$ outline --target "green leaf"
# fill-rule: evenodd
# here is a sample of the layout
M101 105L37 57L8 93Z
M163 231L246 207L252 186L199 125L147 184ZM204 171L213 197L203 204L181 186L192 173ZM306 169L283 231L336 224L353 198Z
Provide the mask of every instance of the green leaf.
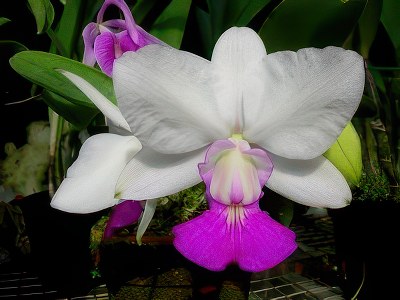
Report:
M2 54L9 53L15 54L16 53L27 50L29 49L24 45L18 42L9 40L2 40L4 41L0 41L0 49Z
M212 33L214 44L221 34L228 29L233 26L247 26L257 13L268 4L272 0L207 0L208 5L210 13L212 28Z
M227 8L228 0L207 0L211 22L211 26L212 32L213 43L215 43L219 37L225 30L227 28L224 24L224 18L225 12Z
M157 19L151 28L150 33L171 46L178 49L180 48L189 12L192 1L190 0L172 0L171 2L164 10Z
M400 0L384 0L382 10L381 20L389 36L398 52L400 49L400 29L399 31L400 25Z
M74 50L74 48L76 45L77 39L81 37L81 31L82 31L80 26L82 6L84 3L81 1L67 1L64 8L61 18L55 31L58 42L62 44L62 49L66 52L61 54L66 57L71 58Z
M342 46L347 37L352 31L367 4L367 0L327 0L323 1L319 0L284 0L275 8L265 21L260 30L259 34L266 46L268 52L274 52L282 50L291 50L296 51L301 48L310 47Z
M96 18L97 15L101 7L104 3L104 0L84 0L86 1L81 1L84 6L83 9L84 12L81 17L81 22L83 25L83 27L87 25L87 24L91 22L95 22Z
M10 22L10 19L4 17L0 17L0 26L6 23Z
M369 50L375 38L380 20L382 8L382 4L383 0L369 0L366 7L359 20L358 28L360 37L360 46L358 51L366 60L369 55Z
M348 124L343 131L334 144L325 152L323 156L329 160L343 175L349 184L351 188L358 186L361 179L362 171L362 163L361 142L359 136L357 132L351 123Z
M374 42L380 22L381 15L382 9L382 4L383 0L369 0L356 26L353 31L348 37L342 46L347 49L351 49L361 54L365 59L369 59L369 51L373 42Z
M272 1L270 0L248 0L246 4L243 8L243 9L237 11L238 15L238 17L234 18L233 26L247 26L249 23L256 15L258 13L268 4ZM236 0L234 1L238 7L240 2L241 4L241 0Z
M13 56L10 60L10 64L13 69L21 75L36 84L63 97L69 101L79 106L83 106L91 108L95 107L93 103L73 84L57 70L62 69L73 73L85 79L95 87L107 98L116 105L116 101L111 78L107 76L97 69L88 66L76 61L58 55L37 51L23 51Z
M132 14L137 24L141 24L150 11L151 11L157 2L157 0L138 0L132 9Z
M229 3L226 3L226 8L222 13L224 14L223 19L224 31L229 28L233 26L247 26L249 22L253 19L255 15L263 9L271 0L230 0ZM213 0L214 3L217 0Z
M28 0L28 3L31 9L36 21L37 27L37 33L39 34L43 32L46 32L48 28L50 28L53 22L55 12L50 0Z
M199 7L195 7L195 15L197 20L197 24L200 24L199 29L201 41L201 45L203 46L204 57L208 59L212 58L211 57L214 44L213 42L212 35L211 22L210 15Z
M93 118L100 112L96 107L88 107L80 105L77 105L67 100L63 97L48 90L44 90L42 94L42 98L45 103L54 111L61 116L70 123L72 124L79 130L86 128L90 123Z

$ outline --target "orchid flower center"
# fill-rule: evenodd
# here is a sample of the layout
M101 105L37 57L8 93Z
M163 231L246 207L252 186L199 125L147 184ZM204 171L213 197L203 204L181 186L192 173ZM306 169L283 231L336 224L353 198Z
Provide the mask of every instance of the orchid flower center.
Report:
M244 153L242 151L247 148L248 144L246 141L232 138L229 140L234 144L234 148L227 150L223 150L219 156L216 163L213 177L210 188L211 195L222 200L223 203L248 203L253 202L253 199L258 197L261 191L258 181L257 171L254 166L251 156Z
M216 201L227 206L232 205L246 205L256 202L262 195L262 187L268 179L272 171L273 165L265 150L258 148L251 148L250 144L245 140L241 134L234 134L231 138L214 142L209 148L206 155L205 162L199 165L200 174L206 184L209 195Z

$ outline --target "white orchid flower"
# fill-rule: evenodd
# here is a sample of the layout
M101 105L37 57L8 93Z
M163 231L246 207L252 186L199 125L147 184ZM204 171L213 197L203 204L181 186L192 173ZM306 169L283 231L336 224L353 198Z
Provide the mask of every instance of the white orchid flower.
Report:
M215 46L211 62L190 53L155 44L144 47L136 52L127 52L114 63L113 80L119 110L105 109L106 116L116 111L115 123L127 122L131 131L144 147L134 156L126 156L126 145L104 145L104 151L93 153L103 157L90 164L94 157L82 158L78 158L78 163L92 180L79 183L79 193L77 184L63 189L75 189L75 198L55 195L53 206L83 212L111 205L116 202L101 195L94 174L88 172L100 164L112 173L113 199L126 199L145 200L169 195L192 186L204 179L210 210L200 216L173 229L175 246L185 257L210 270L223 270L229 263L236 263L246 271L259 271L272 267L290 255L296 247L294 233L273 220L258 207L263 185L294 201L308 206L338 208L347 205L351 200L351 191L344 177L322 154L334 143L357 109L363 92L364 82L364 63L362 57L354 52L335 47L302 49L297 52L286 51L267 54L263 43L255 32L247 28L231 28L222 35ZM94 102L103 102L88 83L79 78L68 76ZM109 147L115 149L115 155L105 154Z

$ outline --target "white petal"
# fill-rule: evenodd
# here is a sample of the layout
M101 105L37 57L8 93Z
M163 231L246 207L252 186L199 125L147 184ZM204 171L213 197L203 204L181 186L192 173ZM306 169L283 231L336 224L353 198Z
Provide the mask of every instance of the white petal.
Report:
M138 227L136 235L136 240L138 244L139 245L143 244L141 240L153 217L156 209L158 200L156 199L151 199L146 201L145 208Z
M203 161L205 156L205 148L192 152L178 155L166 154L161 154L148 148L145 148L135 156L129 163L123 171L117 185L117 190L121 199L127 199L144 200L167 196L193 186L201 181L197 166L199 162Z
M114 199L116 183L124 167L141 148L140 142L134 136L122 136L111 134L99 134L89 138L82 146L79 155L77 159L68 170L65 178L56 192L50 205L54 208L73 213L88 213L101 210L117 204L118 200Z
M311 160L292 160L279 157L275 155L271 155L274 165L274 169L271 176L267 182L266 186L276 192L291 200L307 206L326 208L338 208L346 206L350 203L352 196L350 189L345 179L342 175L328 160L321 156Z
M218 40L214 49L212 57L212 69L214 88L220 114L223 116L224 121L228 123L231 129L239 133L245 125L247 120L244 119L244 109L246 109L254 103L254 98L258 98L262 95L264 82L260 82L260 78L256 75L263 71L262 64L262 60L266 55L266 51L263 43L256 32L248 28L241 28L233 27L225 32ZM252 74L255 74L254 79Z
M81 90L97 107L107 118L111 120L114 125L120 128L124 131L132 132L127 122L122 115L118 107L105 97L94 87L88 82L84 79L75 74L69 72L64 70L58 70L65 76Z
M323 49L309 48L300 50L296 53L291 51L277 52L266 56L264 63L264 73L256 74L264 83L262 102L257 102L260 98L253 98L257 101L252 105L246 107L246 123L244 133L245 138L264 147L269 151L284 157L299 159L310 159L322 155L338 137L357 109L363 92L364 82L364 62L362 57L355 52L335 47L328 47Z
M210 91L209 61L190 53L159 45L149 45L136 52L127 52L115 62L113 74L115 92L118 100L118 105L122 113L129 124L134 134L143 144L162 153L180 153L187 152L201 148L221 136L226 137L229 133L228 128L221 123L216 111L215 101Z

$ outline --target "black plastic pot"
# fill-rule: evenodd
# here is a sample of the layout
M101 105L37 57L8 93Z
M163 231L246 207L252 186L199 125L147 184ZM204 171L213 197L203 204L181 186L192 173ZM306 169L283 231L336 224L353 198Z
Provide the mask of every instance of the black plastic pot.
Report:
M73 214L64 212L54 209L50 206L50 198L47 191L34 194L19 200L13 200L11 203L20 207L23 215L26 226L26 231L30 242L31 252L29 256L25 257L25 262L32 272L38 274L43 284L58 291L60 297L71 297L85 295L93 288L97 286L98 282L92 278L91 273L93 266L89 247L90 229L106 211L90 214Z

